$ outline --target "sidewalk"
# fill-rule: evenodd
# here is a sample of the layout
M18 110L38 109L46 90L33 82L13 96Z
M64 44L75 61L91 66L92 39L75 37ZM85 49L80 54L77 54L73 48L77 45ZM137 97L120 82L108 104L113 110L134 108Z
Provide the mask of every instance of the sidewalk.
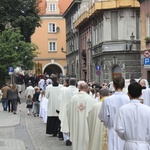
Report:
M0 103L0 121L1 119L0 124L0 128L3 127L8 127L15 126L20 124L20 113L18 110L17 114L14 114L10 112L9 114L7 111L3 111L2 103Z
M17 112L17 114L9 113L7 111L3 111L2 103L0 103L0 130L1 135L7 134L7 132L11 131L11 129L15 126L19 125L20 123L20 112ZM8 138L5 138L5 136L0 136L0 150L26 150L26 148L23 141L12 138L11 135L8 135Z

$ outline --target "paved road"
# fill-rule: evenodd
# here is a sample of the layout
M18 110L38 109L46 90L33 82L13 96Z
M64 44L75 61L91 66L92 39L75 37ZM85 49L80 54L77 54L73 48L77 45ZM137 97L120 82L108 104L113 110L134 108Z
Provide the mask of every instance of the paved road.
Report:
M56 137L51 137L50 135L46 135L45 133L46 129L46 124L43 123L41 118L37 117L32 116L34 115L29 116L27 115L27 111L25 101L23 97L22 101L23 101L21 105L20 104L21 111L18 111L16 116L14 114L2 111L2 107L0 102L0 150L71 150L71 146L66 146L64 142Z

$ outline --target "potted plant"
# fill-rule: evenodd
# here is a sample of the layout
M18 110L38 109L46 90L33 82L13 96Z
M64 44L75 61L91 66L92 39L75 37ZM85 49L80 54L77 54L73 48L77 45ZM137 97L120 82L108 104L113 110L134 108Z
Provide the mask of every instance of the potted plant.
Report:
M150 37L147 37L143 40L145 40L146 44L149 43L150 43Z

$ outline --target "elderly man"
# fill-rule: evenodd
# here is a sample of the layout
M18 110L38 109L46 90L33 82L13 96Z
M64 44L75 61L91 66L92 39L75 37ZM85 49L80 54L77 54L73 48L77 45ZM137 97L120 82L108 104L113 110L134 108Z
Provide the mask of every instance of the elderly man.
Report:
M139 98L142 99L143 103L146 105L150 106L150 89L148 88L146 88L146 83L144 79L141 79L140 82L139 82L142 87L142 96Z
M87 118L89 114L89 113L93 107L95 102L93 98L87 93L89 89L88 86L88 84L84 82L82 82L79 87L79 92L72 97L71 100L68 105L67 108L68 123L70 134L70 141L72 142L73 150L86 150L88 149L89 137L89 132Z

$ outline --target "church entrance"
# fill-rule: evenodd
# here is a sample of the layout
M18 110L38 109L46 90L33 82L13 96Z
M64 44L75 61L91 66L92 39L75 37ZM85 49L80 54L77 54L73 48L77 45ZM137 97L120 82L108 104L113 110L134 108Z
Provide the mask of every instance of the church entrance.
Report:
M58 65L52 64L48 65L44 70L44 74L47 73L48 75L55 74L58 76L58 79L62 73L62 70L61 69Z

